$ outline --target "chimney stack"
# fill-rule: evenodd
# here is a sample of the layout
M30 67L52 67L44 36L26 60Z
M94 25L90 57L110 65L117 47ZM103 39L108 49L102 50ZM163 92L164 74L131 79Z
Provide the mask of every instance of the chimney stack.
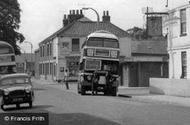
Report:
M68 23L67 15L65 14L64 14L63 25L64 26L68 25L69 21Z
M105 22L110 22L110 20L109 11L103 11L102 21Z
M78 20L79 19L84 17L83 12L82 14L82 10L70 10L68 16L66 15L64 15L63 24L64 27L73 22ZM79 12L80 12L80 13L79 14Z

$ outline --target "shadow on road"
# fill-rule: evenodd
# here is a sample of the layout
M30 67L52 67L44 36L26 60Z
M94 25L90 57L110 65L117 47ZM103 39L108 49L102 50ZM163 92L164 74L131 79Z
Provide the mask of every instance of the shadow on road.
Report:
M80 113L73 113L59 114L49 113L49 125L120 125L120 124L106 119L95 116L89 115L90 114Z
M8 112L17 111L15 112L20 112L20 111L24 112L27 111L25 112L29 111L36 112L45 111L45 109L46 109L54 106L50 105L34 105L31 109L28 105L20 106L20 108L15 108L17 107L13 105L12 104L10 108L10 106L5 108L5 110L4 111Z
M34 86L34 91L44 91L48 89L42 88L35 88Z

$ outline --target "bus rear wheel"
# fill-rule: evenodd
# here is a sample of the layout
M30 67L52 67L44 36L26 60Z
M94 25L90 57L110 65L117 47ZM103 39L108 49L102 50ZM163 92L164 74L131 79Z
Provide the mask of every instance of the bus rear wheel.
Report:
M83 86L81 86L81 95L85 95L86 93L86 92Z

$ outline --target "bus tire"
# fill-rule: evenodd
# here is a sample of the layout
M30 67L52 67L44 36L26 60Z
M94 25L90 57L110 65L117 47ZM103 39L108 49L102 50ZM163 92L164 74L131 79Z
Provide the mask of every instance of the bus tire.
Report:
M81 86L81 95L85 95L86 93L86 92L83 86Z
M118 88L114 87L112 89L112 96L117 96L117 89Z
M78 94L82 93L81 92L80 88L79 90L79 85L78 83L77 90Z

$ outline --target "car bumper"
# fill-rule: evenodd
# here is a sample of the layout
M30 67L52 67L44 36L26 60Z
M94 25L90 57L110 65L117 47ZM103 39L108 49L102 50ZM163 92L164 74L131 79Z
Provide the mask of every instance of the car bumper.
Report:
M32 94L28 94L24 96L11 97L7 96L3 96L3 103L4 105L13 104L27 103L31 101L33 101L33 99Z

